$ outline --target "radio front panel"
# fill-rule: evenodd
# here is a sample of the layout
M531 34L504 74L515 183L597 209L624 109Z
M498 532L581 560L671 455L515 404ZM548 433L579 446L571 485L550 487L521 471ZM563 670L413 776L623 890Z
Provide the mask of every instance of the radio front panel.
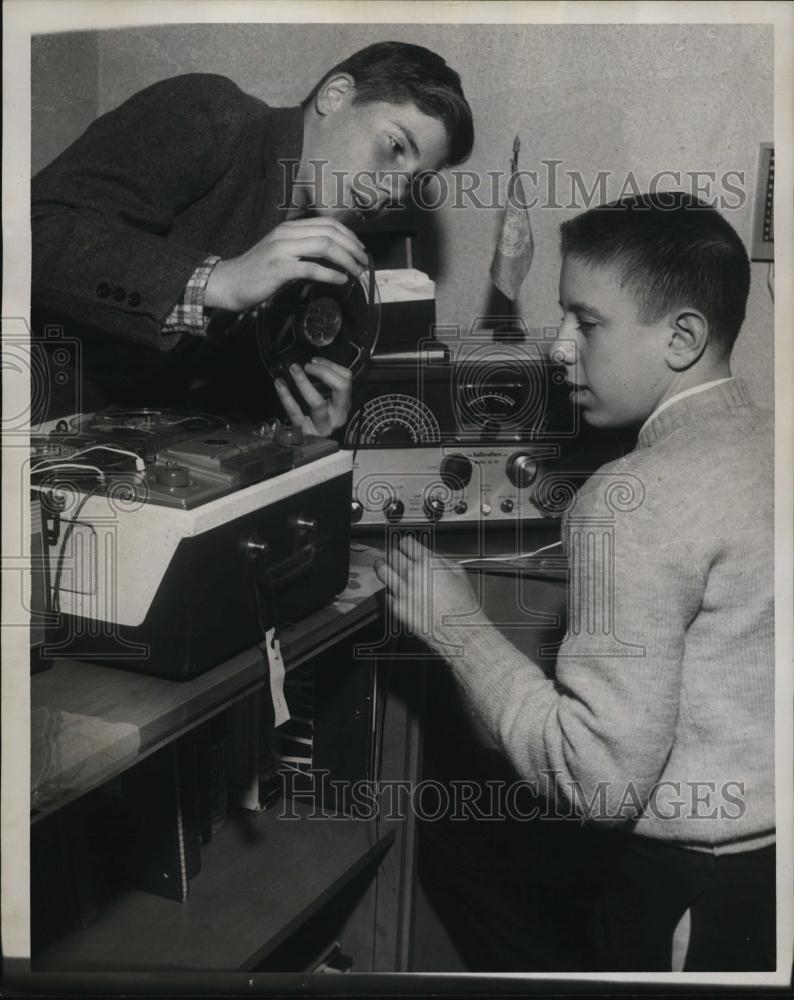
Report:
M363 530L385 525L410 527L433 525L454 527L475 526L483 522L507 522L548 516L535 502L536 490L560 452L554 444L525 445L515 442L491 443L457 444L385 449L361 449L355 455L351 517L354 530Z

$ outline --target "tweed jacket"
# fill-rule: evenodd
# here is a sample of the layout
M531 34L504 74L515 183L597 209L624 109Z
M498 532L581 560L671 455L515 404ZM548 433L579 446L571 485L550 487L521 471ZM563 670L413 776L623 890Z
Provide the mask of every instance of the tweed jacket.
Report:
M163 334L162 324L179 299L193 270L210 253L225 258L244 252L285 219L292 191L292 174L301 158L303 122L301 108L274 109L242 91L230 80L218 75L190 74L153 84L95 121L79 139L34 177L32 185L32 305L54 312L109 336L168 351L181 336Z

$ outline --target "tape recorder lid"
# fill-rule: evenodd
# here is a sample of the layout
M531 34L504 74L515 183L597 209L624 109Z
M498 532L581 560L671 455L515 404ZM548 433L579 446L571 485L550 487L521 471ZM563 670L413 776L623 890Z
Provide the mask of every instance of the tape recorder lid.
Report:
M76 489L102 493L123 486L133 496L147 504L189 510L314 463L339 451L338 443L313 435L306 435L298 428L281 427L274 424L233 423L221 417L198 413L143 408L108 410L62 422L63 426L33 442L38 463L33 469L41 486L46 478L48 486L62 486L68 481Z
M103 410L77 420L76 429L81 433L105 438L140 449L143 457L149 457L178 442L202 434L228 429L229 421L216 415L146 407Z

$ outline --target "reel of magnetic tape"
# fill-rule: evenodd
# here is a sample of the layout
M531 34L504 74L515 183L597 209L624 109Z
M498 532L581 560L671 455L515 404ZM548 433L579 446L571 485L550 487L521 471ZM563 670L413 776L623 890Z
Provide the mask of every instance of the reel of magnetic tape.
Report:
M312 281L296 280L286 285L267 302L239 316L225 337L226 362L233 374L235 406L253 420L282 411L272 383L278 377L284 382L294 398L302 406L303 395L297 389L290 373L290 365L297 364L302 367L314 357L324 358L349 369L353 375L354 396L364 384L378 340L380 325L380 307L375 270L370 266L361 278L350 278L342 285ZM327 397L330 390L316 379L309 379L320 394Z

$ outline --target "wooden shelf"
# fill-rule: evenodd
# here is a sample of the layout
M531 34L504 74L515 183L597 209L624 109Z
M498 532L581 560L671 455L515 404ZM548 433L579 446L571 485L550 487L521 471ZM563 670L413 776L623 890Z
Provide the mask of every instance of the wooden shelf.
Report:
M189 900L183 904L131 889L105 904L92 926L69 933L32 960L32 972L103 972L230 971L252 969L361 870L378 859L393 843L396 831L387 824L341 818L308 818L313 807L303 804L290 804L300 819L279 818L280 802L269 813L233 812L226 825L202 851L202 871L191 881Z
M31 816L34 823L112 778L228 706L262 687L268 675L262 652L256 646L188 681L174 681L90 663L67 660L57 662L52 668L31 678L32 723ZM281 633L282 654L288 670L379 617L379 595L371 595L341 611L336 601Z

